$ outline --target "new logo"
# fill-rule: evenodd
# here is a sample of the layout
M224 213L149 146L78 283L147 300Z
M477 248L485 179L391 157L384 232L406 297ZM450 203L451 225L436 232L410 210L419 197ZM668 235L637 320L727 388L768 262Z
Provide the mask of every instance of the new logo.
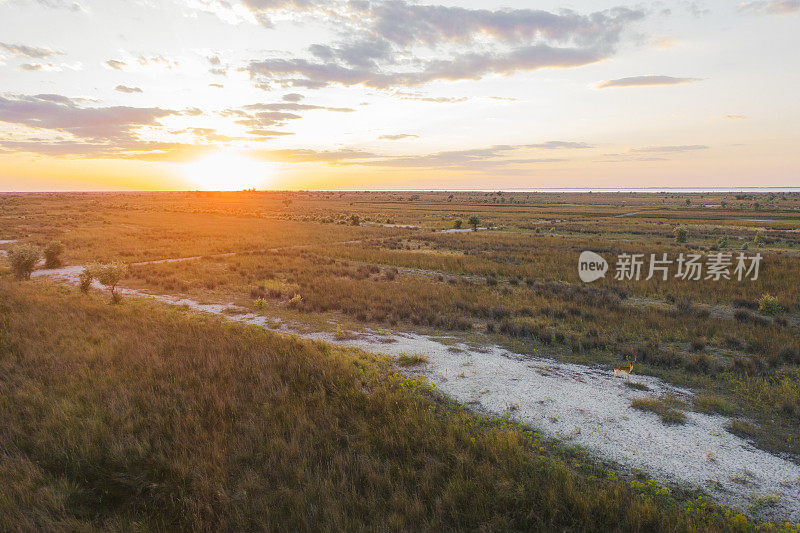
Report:
M607 262L603 257L596 253L591 251L585 251L580 254L578 264L578 273L581 280L586 283L590 283L604 277L609 267Z

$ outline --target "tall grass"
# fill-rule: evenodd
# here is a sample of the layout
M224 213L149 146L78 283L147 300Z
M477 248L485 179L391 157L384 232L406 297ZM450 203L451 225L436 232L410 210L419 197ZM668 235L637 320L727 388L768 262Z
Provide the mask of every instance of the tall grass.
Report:
M274 335L257 328L189 315L179 309L133 300L111 307L103 299L39 283L15 283L0 278L0 472L0 529L5 530L382 530L677 530L754 529L743 517L695 499L683 505L631 489L616 478L552 453L526 429L503 423L491 423L443 401L427 386L401 377L387 361L361 353Z

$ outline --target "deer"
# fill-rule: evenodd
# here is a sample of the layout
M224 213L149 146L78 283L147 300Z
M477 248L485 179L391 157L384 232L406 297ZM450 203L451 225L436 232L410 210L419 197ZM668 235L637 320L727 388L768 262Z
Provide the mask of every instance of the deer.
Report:
M635 363L637 359L637 355L635 353L635 357L633 362L630 362L629 355L625 357L629 364L627 365L616 366L614 369L614 378L621 374L629 377Z

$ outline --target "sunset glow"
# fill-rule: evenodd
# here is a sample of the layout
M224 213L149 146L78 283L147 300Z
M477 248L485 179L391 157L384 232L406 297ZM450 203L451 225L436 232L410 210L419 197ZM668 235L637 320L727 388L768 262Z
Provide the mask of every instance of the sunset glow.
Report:
M272 164L255 161L249 158L233 152L217 152L192 162L182 164L184 174L189 181L195 184L199 190L214 191L227 191L242 190L252 188L262 188L269 185L269 179L276 167Z
M371 0L366 2L170 0L164 2L0 0L0 190L81 190L269 187L287 189L408 189L572 187L799 186L800 107L795 97L800 75L794 51L799 47L800 4L795 0L651 2L620 0L593 2L466 0L419 3L412 0ZM231 168L212 153L239 153L237 176L210 176L207 167ZM248 161L277 161L283 166L277 175Z

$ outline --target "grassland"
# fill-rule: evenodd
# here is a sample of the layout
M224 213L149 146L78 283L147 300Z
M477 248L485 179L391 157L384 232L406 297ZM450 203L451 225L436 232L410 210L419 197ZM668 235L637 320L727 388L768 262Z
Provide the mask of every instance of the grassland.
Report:
M43 247L54 240L65 243L67 264L120 261L131 264L125 286L159 293L188 295L205 302L234 303L258 313L329 327L417 330L457 334L472 343L498 343L520 352L610 367L628 358L637 360L634 372L650 374L697 391L695 404L682 407L736 418L731 430L767 450L784 452L800 461L800 232L800 194L692 194L380 193L244 192L218 193L0 195L0 239L16 239ZM611 259L619 253L761 253L764 257L758 281L622 281L606 278L588 286L578 281L577 255L588 248ZM475 214L489 231L442 233ZM482 517L488 529L534 524ZM673 416L681 411L655 402L641 407ZM436 527L430 513L424 521L402 522L402 527ZM144 261L198 256L188 262L136 264ZM771 312L758 310L764 294L775 296ZM686 227L687 242L676 243L675 228ZM446 416L468 416L450 406ZM540 522L550 527L569 527L568 523Z
M507 529L661 530L754 529L747 520L699 499L682 499L650 482L625 482L539 440L530 430L505 422L490 422L446 401L424 384L401 377L388 361L361 353L274 335L257 328L222 323L138 300L110 306L105 299L37 282L12 282L0 279L0 413L5 425L0 437L0 529L135 530L312 530Z

